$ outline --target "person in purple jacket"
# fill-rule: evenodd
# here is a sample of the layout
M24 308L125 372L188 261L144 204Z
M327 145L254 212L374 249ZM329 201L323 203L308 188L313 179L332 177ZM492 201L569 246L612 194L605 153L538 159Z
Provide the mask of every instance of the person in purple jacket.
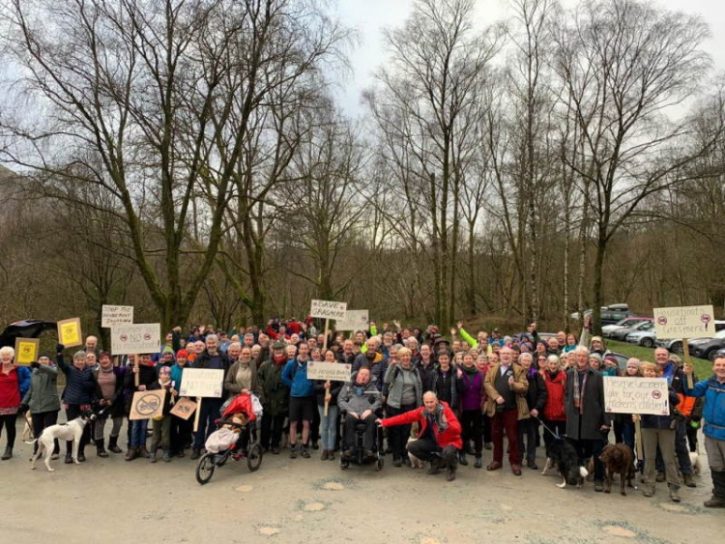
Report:
M462 434L464 446L459 455L459 463L467 466L466 449L470 447L470 441L473 440L475 459L474 467L478 469L482 468L483 432L483 417L482 410L484 395L484 377L477 367L472 354L466 353L463 357L463 363L458 369L459 381L461 388L461 399L460 399Z

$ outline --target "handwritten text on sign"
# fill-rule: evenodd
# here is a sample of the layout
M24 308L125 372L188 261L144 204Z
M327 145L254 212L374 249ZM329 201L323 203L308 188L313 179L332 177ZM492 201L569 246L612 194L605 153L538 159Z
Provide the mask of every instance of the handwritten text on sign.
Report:
M114 355L133 354L151 354L159 352L160 348L160 323L153 324L132 324L116 325L111 328L111 336L112 352Z
M677 339L705 337L710 337L714 335L714 313L712 304L701 306L674 307L662 308L653 308L657 339Z
M133 324L134 306L102 305L102 328L110 328L120 324Z
M670 411L667 381L665 378L639 378L617 377L604 377L605 412L611 413L669 415Z
M183 377L180 390L180 396L199 397L207 397L218 398L222 396L222 383L224 379L224 369L203 369L185 368L183 372Z
M315 318L320 318L340 320L345 320L347 308L347 303L313 299L311 302L311 306L310 315Z
M338 331L366 331L369 327L369 314L368 310L347 310L346 317L342 320L337 320L335 324L335 329Z
M314 362L310 361L307 366L307 378L316 380L337 381L349 382L351 378L351 365L349 364L318 362Z

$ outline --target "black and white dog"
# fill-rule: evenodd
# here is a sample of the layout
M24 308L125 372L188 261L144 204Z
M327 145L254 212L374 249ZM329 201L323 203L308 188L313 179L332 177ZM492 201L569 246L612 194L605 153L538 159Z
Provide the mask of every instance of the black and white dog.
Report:
M78 452L81 438L85 427L88 422L96 419L96 415L91 412L84 412L81 415L67 423L61 424L56 424L45 428L40 435L35 441L38 445L37 451L31 459L32 464L31 467L34 471L36 461L45 452L44 462L48 471L55 471L50 465L50 460L54 447L54 442L56 439L60 442L67 441L72 441L72 458L74 463L79 464L78 457Z
M564 438L556 437L550 445L549 452L542 475L545 475L552 466L556 466L563 480L561 484L555 484L560 488L565 488L567 484L574 486L581 487L589 472L585 467L579 464L577 452L572 444Z

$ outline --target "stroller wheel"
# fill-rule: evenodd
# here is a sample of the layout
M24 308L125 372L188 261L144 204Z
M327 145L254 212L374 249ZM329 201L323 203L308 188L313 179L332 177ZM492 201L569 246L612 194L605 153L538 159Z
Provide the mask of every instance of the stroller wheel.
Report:
M253 472L259 469L261 465L262 460L263 456L263 451L261 445L258 443L254 443L249 449L247 456L247 465L249 470Z
M384 459L381 455L380 457L378 457L376 464L376 469L377 471L381 471L383 469L384 465Z
M199 484L204 485L210 480L214 472L216 466L214 460L214 454L210 453L205 453L199 460L196 469L196 479Z

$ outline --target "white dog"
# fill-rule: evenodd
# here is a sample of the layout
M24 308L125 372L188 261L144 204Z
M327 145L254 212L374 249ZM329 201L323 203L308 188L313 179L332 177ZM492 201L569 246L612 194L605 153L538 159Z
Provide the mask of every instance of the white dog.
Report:
M36 460L45 452L45 457L44 461L45 465L50 472L54 471L49 462L54 448L54 440L65 441L72 441L72 458L74 463L79 464L78 457L78 450L83 432L86 425L90 419L95 419L95 415L88 415L84 414L64 424L56 424L45 428L36 440L38 447L37 451L31 459L32 465L31 467L34 471Z
M701 463L699 457L698 452L689 452L689 456L693 470L693 475L700 475L701 471Z

